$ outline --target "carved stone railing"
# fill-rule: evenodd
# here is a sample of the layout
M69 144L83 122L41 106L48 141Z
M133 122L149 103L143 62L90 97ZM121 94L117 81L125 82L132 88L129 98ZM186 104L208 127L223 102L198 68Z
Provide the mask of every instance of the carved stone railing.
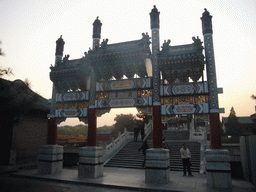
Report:
M203 141L199 142L201 143L200 152L200 174L206 173L206 163L205 154L204 156L205 151L207 148L207 146L205 142Z
M152 121L151 119L147 125L145 125L145 129L144 127L145 131L145 139L144 140L147 138L152 131L153 126L152 125Z
M118 136L115 140L111 140L113 141L108 145L106 147L104 151L104 155L103 158L105 163L113 156L118 152L121 147L123 147L127 142L133 138L133 135L132 138L125 128L123 135L119 132Z
M190 130L190 140L202 141L206 140L206 135L207 137L206 131L206 127L198 127L196 130L192 127Z
M191 125L192 125L190 129L190 140L195 141L201 142L199 143L201 144L200 151L200 173L202 174L206 172L206 162L204 152L205 154L205 150L209 148L209 143L207 141L207 131L209 128L207 126L203 127L196 127L196 130L194 127L192 121Z

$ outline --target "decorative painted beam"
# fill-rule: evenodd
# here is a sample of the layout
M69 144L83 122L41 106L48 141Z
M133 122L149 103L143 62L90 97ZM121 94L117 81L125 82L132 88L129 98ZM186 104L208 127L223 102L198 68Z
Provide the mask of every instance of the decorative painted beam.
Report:
M152 78L139 78L137 79L131 79L117 80L101 82L97 82L96 85L96 91L114 91L121 90L134 89L151 88L152 88Z
M202 83L197 83L177 84L172 85L174 86L168 85L161 85L160 88L160 95L163 96L180 95L188 94L192 94L196 93L197 94L201 94L208 93L208 83L206 82L200 82Z
M85 91L87 92L73 92L61 94L62 93L56 93L56 102L60 102L75 101L89 100L89 91Z

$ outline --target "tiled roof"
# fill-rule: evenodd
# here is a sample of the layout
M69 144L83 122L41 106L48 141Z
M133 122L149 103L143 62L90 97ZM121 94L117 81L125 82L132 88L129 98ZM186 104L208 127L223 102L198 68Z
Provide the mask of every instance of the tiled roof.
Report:
M88 52L88 53L91 58L96 57L108 56L112 56L125 53L131 53L141 51L145 52L150 53L149 43L148 42L148 46L144 40L143 42L143 39L139 39L141 40L130 41L113 44L107 44L105 48L100 47L99 49L96 49ZM146 44L147 46L145 46Z
M247 116L243 117L238 117L238 119L239 123L244 124L254 124L254 122L252 121L250 116L246 117ZM228 117L222 117L222 122L226 124L228 120Z
M178 80L182 82L188 82L188 78L190 77L193 81L197 82L203 74L204 66L204 56L202 52L203 49L201 40L199 39L195 39L193 36L194 43L190 44L175 46L170 46L170 40L169 40L163 44L162 49L159 53L159 66L161 71L163 71L163 77L170 83L175 82L177 78Z
M150 49L149 47L150 43L148 35L144 34L142 39L138 40L119 43L113 44L105 44L105 45L95 49L88 52L87 58L96 75L96 78L98 81L103 80L109 80L113 77L118 80L122 78L124 74L127 78L133 78L135 74L139 75L141 77L147 77L147 71L145 66L146 58L150 58Z

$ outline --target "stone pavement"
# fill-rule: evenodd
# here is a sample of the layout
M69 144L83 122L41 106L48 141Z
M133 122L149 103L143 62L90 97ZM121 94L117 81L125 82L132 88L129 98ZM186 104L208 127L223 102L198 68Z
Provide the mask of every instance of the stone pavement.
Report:
M25 178L36 179L47 181L54 181L60 183L72 184L79 185L94 186L101 187L107 189L119 189L119 191L127 191L125 190L134 191L174 191L197 192L205 191L210 192L219 191L242 192L255 192L256 188L250 182L243 180L232 180L233 188L229 190L223 189L213 189L207 188L206 183L206 175L204 174L194 173L194 177L183 177L182 172L170 172L170 182L167 184L145 184L145 170L141 169L132 169L118 168L104 167L104 176L100 178L93 179L83 178L78 178L78 170L72 169L65 169L60 173L49 175L43 175L37 174L37 170L26 170L22 171L12 174L12 176Z

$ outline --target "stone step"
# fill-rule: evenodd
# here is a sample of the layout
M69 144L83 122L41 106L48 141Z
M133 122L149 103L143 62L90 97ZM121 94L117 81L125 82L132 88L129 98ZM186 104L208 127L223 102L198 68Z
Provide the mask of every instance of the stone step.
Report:
M105 166L110 167L136 168L141 169L144 157L142 151L138 151L142 144L142 142L135 142L131 141L118 152L113 158L109 160ZM183 170L182 161L180 155L180 149L183 143L183 141L166 141L170 148L170 170L177 171L181 171ZM192 157L192 161L193 167L192 165L191 170L194 172L198 172L200 168L200 143L187 141L188 148L190 149ZM149 140L148 143L150 148L152 148L152 141Z

